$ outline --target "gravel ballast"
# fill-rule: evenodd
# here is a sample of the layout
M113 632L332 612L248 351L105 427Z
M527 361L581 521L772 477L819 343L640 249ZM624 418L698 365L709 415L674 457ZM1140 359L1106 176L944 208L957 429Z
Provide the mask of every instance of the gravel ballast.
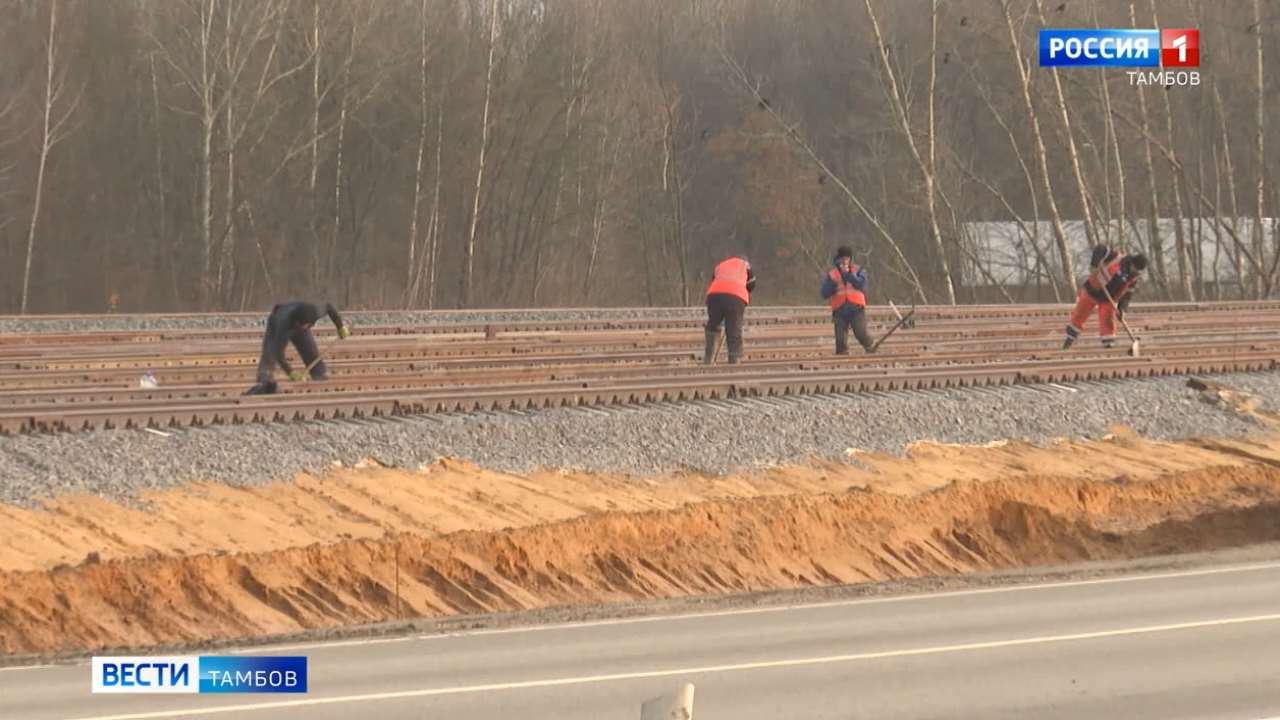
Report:
M719 474L820 458L849 460L849 449L898 453L911 443L924 440L969 444L1009 438L1041 444L1060 437L1099 438L1114 424L1124 424L1152 439L1243 436L1263 430L1253 420L1202 401L1182 377L1055 385L694 402L620 408L574 408L532 412L429 416L372 421L324 421L166 431L168 437L140 430L0 437L0 502L30 506L62 493L87 492L115 500L132 500L138 493L202 480L257 485L371 458L388 465L413 468L441 457L456 457L499 471L524 472L541 469L565 469L641 475L682 470ZM1270 409L1280 394L1280 373L1216 375L1218 381L1256 396Z
M388 310L342 312L357 330L360 326L477 324L515 322L560 322L640 319L663 320L706 320L705 307L644 308L576 308L403 311ZM0 317L0 333L12 334L33 333L99 332L251 329L263 327L271 308L267 307L257 312L233 315L219 314L189 315L95 315L72 317L8 316ZM824 307L769 307L764 309L769 314L822 315Z

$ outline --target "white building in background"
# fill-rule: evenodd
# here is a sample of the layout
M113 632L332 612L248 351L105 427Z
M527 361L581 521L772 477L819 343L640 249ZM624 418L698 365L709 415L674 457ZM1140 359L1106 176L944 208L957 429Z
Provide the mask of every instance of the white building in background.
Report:
M1020 227L1017 222L966 222L965 227L971 238L977 258L1001 284L1007 287L1033 287L1046 277L1061 278L1060 260L1051 222L1027 223ZM1184 221L1184 235L1192 252L1195 239L1199 240L1199 255L1190 258L1193 268L1198 264L1204 284L1208 287L1220 283L1225 290L1238 288L1240 280L1236 265L1235 244L1227 230L1212 218L1192 218ZM1109 224L1105 243L1119 245L1122 241L1129 248L1143 248L1150 256L1147 219L1124 223L1123 229L1116 221ZM1077 274L1082 276L1092 253L1082 221L1066 221L1063 225L1073 256L1073 261ZM1157 221L1169 284L1177 284L1176 219L1161 219ZM1280 231L1280 218L1263 218L1263 237L1268 261L1273 262ZM1233 225L1236 234L1252 252L1254 219L1241 217ZM968 286L988 286L991 282L970 263L965 263L961 281ZM1042 257L1037 257L1027 234L1036 234ZM1240 264L1248 275L1249 262L1239 257Z

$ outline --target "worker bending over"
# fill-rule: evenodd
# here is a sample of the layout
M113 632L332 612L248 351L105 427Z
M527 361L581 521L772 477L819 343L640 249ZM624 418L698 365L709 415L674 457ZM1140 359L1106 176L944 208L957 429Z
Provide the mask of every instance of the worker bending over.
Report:
M1096 245L1093 250L1090 262L1090 273L1082 285L1068 324L1063 349L1068 349L1079 336L1090 315L1096 307L1098 313L1100 338L1103 346L1109 348L1114 345L1116 336L1116 320L1123 317L1136 289L1142 273L1149 265L1145 254L1124 255L1103 245Z
M294 301L274 306L267 320L257 372L257 384L245 394L251 395L276 393L278 387L274 377L274 371L277 365L295 382L303 379L305 370L292 368L285 356L286 346L292 343L313 380L327 380L327 369L320 355L316 342L311 330L321 313L316 305L308 302ZM340 340L350 336L350 331L335 308L330 304L326 304L323 309L337 329Z
M873 344L866 327L865 292L867 285L866 270L852 263L852 249L842 245L833 259L833 267L824 277L821 288L821 296L829 301L832 312L835 340L835 354L848 355L848 333L851 328L858 341L868 353L873 352Z
M721 325L724 324L728 350L728 362L733 365L739 362L743 349L742 333L746 306L750 303L750 293L754 290L756 278L749 262L741 256L730 256L715 266L713 277L705 293L708 320L705 326L705 340L704 363L711 364L715 356Z

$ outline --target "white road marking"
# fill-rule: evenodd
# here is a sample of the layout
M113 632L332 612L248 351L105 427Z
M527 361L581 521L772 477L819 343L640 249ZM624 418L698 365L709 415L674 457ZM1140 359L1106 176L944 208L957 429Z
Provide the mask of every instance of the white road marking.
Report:
M506 690L563 686L676 676L684 676L864 661L880 659L928 655L1158 633L1211 627L1280 621L1280 613L1171 624L1134 627L1082 633L1043 636L873 652L717 665L664 669L501 683L314 698L298 700L195 708L153 712L82 717L76 720L148 720L334 704L476 693Z
M1045 583L1016 585L948 591L858 598L842 600L666 615L643 616L503 628L469 630L419 635L419 640L518 633L656 622L689 620L716 617L747 615L865 605L941 599L1038 590L1047 590L1107 584L1183 578L1232 573L1280 569L1280 562L1184 571Z
M408 635L396 637L353 639L354 640L325 642L321 641L305 643L278 645L268 645L248 647L226 650L226 654L246 654L269 653L307 649L313 649L319 647L337 647L402 642L416 639ZM215 651L211 650L202 654L210 655L219 654Z
M1027 584L926 593L856 598L841 600L665 615L649 615L563 623L431 633L414 636L387 637L277 645L270 644L223 650L225 654L264 654L285 650L320 649L334 647L374 645L412 640L437 640L476 636L590 628L608 626L746 615L940 599L1133 582L1150 581L1280 569L1280 561L1151 574L1129 575L1082 580ZM89 665L87 660L75 663L0 668L0 671ZM215 649L204 654L218 654Z

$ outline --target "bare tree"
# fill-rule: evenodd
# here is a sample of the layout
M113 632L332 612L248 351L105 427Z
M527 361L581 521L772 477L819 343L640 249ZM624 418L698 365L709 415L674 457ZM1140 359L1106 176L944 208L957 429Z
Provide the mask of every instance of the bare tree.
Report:
M441 96L438 105L435 168L431 217L428 232L428 249L426 260L429 264L427 307L432 310L435 305L436 281L438 267L440 227L442 164L442 151L444 139L444 129L445 85L442 85Z
M1265 122L1266 118L1264 72L1264 29L1261 8L1261 0L1253 0L1253 34L1255 35L1256 63L1255 87L1257 100L1256 109L1255 147L1256 159L1256 191L1255 212L1253 226L1253 239L1254 253L1260 262L1265 264L1264 229L1263 221L1266 198L1265 187L1266 164L1265 145ZM1269 272L1259 278L1255 286L1256 296L1260 298L1270 295L1273 273ZM1280 259L1280 247L1276 247L1276 254Z
M864 0L867 14L871 24L878 50L885 92L891 102L896 119L902 131L907 145L924 182L926 205L931 238L939 263L949 304L956 305L956 297L947 250L944 244L938 222L935 191L936 171L934 100L936 92L937 62L937 1L930 1L931 34L929 84L927 94L927 158L921 154L915 139L907 104L903 97L890 57L890 47L885 41L870 0Z
M233 24L231 11L225 15L227 39L223 50L225 90L223 136L226 176L223 230L218 241L220 248L214 283L214 293L224 307L231 306L234 289L232 283L237 217L249 203L251 196L242 201L237 201L237 154L243 149L250 153L258 152L283 108L283 102L273 100L277 88L311 64L310 56L304 56L291 63L282 62L282 37L285 27L285 5L279 0L259 0L264 14L257 17L263 34L254 36L256 45L242 45L235 37L239 32ZM248 74L254 53L265 55L250 82L236 82Z
M416 299L418 271L418 225L421 202L423 177L423 163L429 122L428 101L428 43L427 0L421 0L420 6L419 91L419 109L420 119L416 157L411 219L409 228L406 289L403 303L406 308L412 307Z
M28 228L20 305L20 314L26 314L28 307L32 260L42 204L49 155L53 148L66 137L70 130L67 125L80 101L79 93L64 107L60 108L64 97L65 85L65 75L59 67L59 60L56 47L57 33L57 0L49 2L49 17L45 48L46 71L42 104L42 122L39 146L39 153L30 220Z
M486 153L489 141L493 78L498 12L497 0L491 0L488 39L488 56L486 67L484 100L481 123L481 139L478 152L477 167L470 221L466 244L462 294L462 302L464 306L471 306L473 295L475 247L485 167Z
M994 102L987 82L978 77L976 69L972 63L966 63L967 74L990 113L1004 132L1017 162L1027 189L1027 196L1031 205L1031 228L1004 194L988 181L982 178L976 170L968 167L962 161L957 163L963 173L978 183L994 197L1014 220L1022 236L1031 246L1037 262L1037 269L1047 269L1052 266L1040 244L1041 223L1037 187L1032 172L1010 123ZM1042 276L1048 282L1055 301L1060 303L1063 297L1059 287L1060 277L1046 273ZM1073 285L1068 284L1066 290L1069 295Z
M1108 74L1101 70L1098 74L1104 121L1104 142L1101 151L1105 189L1107 215L1106 232L1108 243L1113 226L1117 237L1117 245L1122 248L1128 247L1125 237L1126 196L1125 171L1120 139L1116 131L1108 82ZM1111 193L1109 165L1114 161L1117 184L1116 193ZM1097 2L1090 5L1090 12L1095 29L1100 26ZM1115 206L1111 205L1114 196Z
M1053 232L1057 242L1067 288L1074 287L1076 281L1071 252L1066 236L1050 176L1048 156L1044 143L1038 115L1032 97L1030 76L1027 68L1023 63L1023 55L1008 0L1001 0L1001 8L1010 41L1012 57L1018 73L1024 105L1032 129L1043 188L1049 209Z
M1051 73L1057 102L1062 122L1063 136L1066 140L1068 156L1079 194L1085 232L1091 246L1099 241L1083 175L1067 102L1063 91L1059 68L1053 67ZM1042 25L1047 25L1043 11L1042 0L1035 0L1036 9Z
M119 292L129 305L153 311L251 307L294 293L346 286L352 305L447 306L467 304L669 303L692 296L708 258L746 250L771 278L762 301L813 302L807 274L834 239L868 233L867 258L879 254L883 291L957 302L1036 296L1069 300L1081 225L1095 241L1151 251L1158 297L1209 297L1262 296L1280 283L1280 251L1270 235L1277 210L1276 143L1267 144L1265 122L1280 106L1265 74L1275 20L1264 2L1156 4L1200 30L1214 67L1199 92L1127 85L1115 70L1037 73L1029 63L1040 15L1064 27L1104 27L1151 3L974 0L846 3L841 0L707 0L619 3L602 0L360 3L355 0L131 0L109 3L8 1L0 18L0 86L14 88L0 138L0 252L12 308L102 311ZM56 67L49 81L49 21L55 24ZM863 27L876 48L847 42ZM53 145L37 150L46 119ZM86 258L78 263L43 262L63 254ZM767 63L768 79L743 71ZM80 86L89 87L63 125ZM615 283L619 266L635 279Z
M1177 143L1174 135L1173 112L1168 93L1161 93L1165 109L1166 133L1168 146L1173 157L1171 172L1172 195L1175 208L1174 228L1179 280L1184 297L1189 301L1194 301L1195 297L1184 229L1185 219L1181 197L1181 163L1177 162ZM1160 27L1155 0L1150 0L1153 25ZM1154 176L1151 181L1154 189Z
M780 115L760 92L758 84L752 82L742 67L721 48L722 58L734 76L756 101L783 130L787 139L801 149L825 175L831 178L863 217L868 221L892 250L922 303L928 303L926 291L915 269L902 250L901 246L887 228L840 176L831 169L804 138L796 127Z

